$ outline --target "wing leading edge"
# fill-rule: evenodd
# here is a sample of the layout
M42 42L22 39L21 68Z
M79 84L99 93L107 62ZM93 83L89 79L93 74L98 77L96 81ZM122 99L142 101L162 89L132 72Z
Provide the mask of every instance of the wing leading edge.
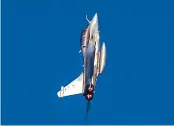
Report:
M79 76L66 86L65 87L61 86L61 90L57 92L58 97L61 98L67 96L79 94L83 93L83 74L82 72Z

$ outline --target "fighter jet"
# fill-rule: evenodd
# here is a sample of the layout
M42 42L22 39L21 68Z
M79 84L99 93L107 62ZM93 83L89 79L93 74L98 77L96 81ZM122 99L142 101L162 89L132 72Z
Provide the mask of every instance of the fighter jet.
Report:
M80 45L80 52L82 53L83 61L83 70L81 74L79 76L66 86L61 86L61 90L57 92L58 97L61 98L66 96L70 96L74 95L81 94L85 97L87 101L91 101L93 98L95 90L97 78L100 73L101 75L103 71L105 66L106 58L106 47L104 41L103 43L101 47L100 48L99 35L98 17L97 12L93 17L91 21L89 21L86 15L86 19L88 22L88 24L86 28L81 32Z

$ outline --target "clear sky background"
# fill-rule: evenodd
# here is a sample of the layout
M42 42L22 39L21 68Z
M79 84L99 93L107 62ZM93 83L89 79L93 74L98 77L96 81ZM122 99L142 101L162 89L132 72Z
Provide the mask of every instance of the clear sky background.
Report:
M105 41L107 50L107 63L103 74L98 78L95 97L92 102L91 108L88 119L88 124L174 124L174 42L174 0L2 0L2 124L84 124L84 120L86 107L86 102L84 97L80 95L59 99L56 94L61 85L66 85L79 75L82 70L82 62L81 54L78 53L80 49L80 35L81 31L87 24L84 14L88 14L89 20L96 12L98 13L101 42Z

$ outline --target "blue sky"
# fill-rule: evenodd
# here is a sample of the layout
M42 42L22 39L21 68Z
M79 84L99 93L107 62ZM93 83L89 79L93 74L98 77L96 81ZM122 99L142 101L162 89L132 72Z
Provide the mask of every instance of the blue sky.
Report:
M95 96L92 102L91 108L88 119L88 124L174 124L174 102L173 98L174 94L174 58L173 60L174 48L174 7L173 9L174 1L170 0L108 0L106 1L96 0L7 0L2 0L2 124L84 124L86 102L84 98L80 95L59 99L56 94L61 85L66 85L79 75L82 70L82 60L81 56L78 52L80 48L80 35L81 31L87 24L84 14L88 14L89 20L96 12L98 13L101 42L105 41L107 50L107 63L104 72L98 79Z

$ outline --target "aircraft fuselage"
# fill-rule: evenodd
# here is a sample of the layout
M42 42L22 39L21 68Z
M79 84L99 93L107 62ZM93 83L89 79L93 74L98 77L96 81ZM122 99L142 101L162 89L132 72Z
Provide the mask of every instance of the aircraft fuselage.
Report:
M88 101L92 100L94 92L95 86L95 82L98 75L97 74L98 71L97 70L98 65L97 65L99 58L98 51L99 53L99 40L98 23L98 18L96 13L93 18L89 23L88 27L82 31L81 38L81 50L83 57L84 77L83 75L84 91L84 95L87 101L88 99ZM92 88L91 92L90 89L88 88Z
M81 49L80 50L82 54L83 58L83 70L81 74L69 84L65 86L61 86L61 90L57 92L57 96L60 98L67 96L69 96L79 94L83 94L85 97L87 101L91 101L93 98L96 85L96 83L98 75L102 73L104 69L105 65L106 53L106 49L104 41L102 45L100 48L99 38L98 23L98 19L97 12L92 19L90 22L87 18L89 24L88 25L82 32L80 40L80 45Z

